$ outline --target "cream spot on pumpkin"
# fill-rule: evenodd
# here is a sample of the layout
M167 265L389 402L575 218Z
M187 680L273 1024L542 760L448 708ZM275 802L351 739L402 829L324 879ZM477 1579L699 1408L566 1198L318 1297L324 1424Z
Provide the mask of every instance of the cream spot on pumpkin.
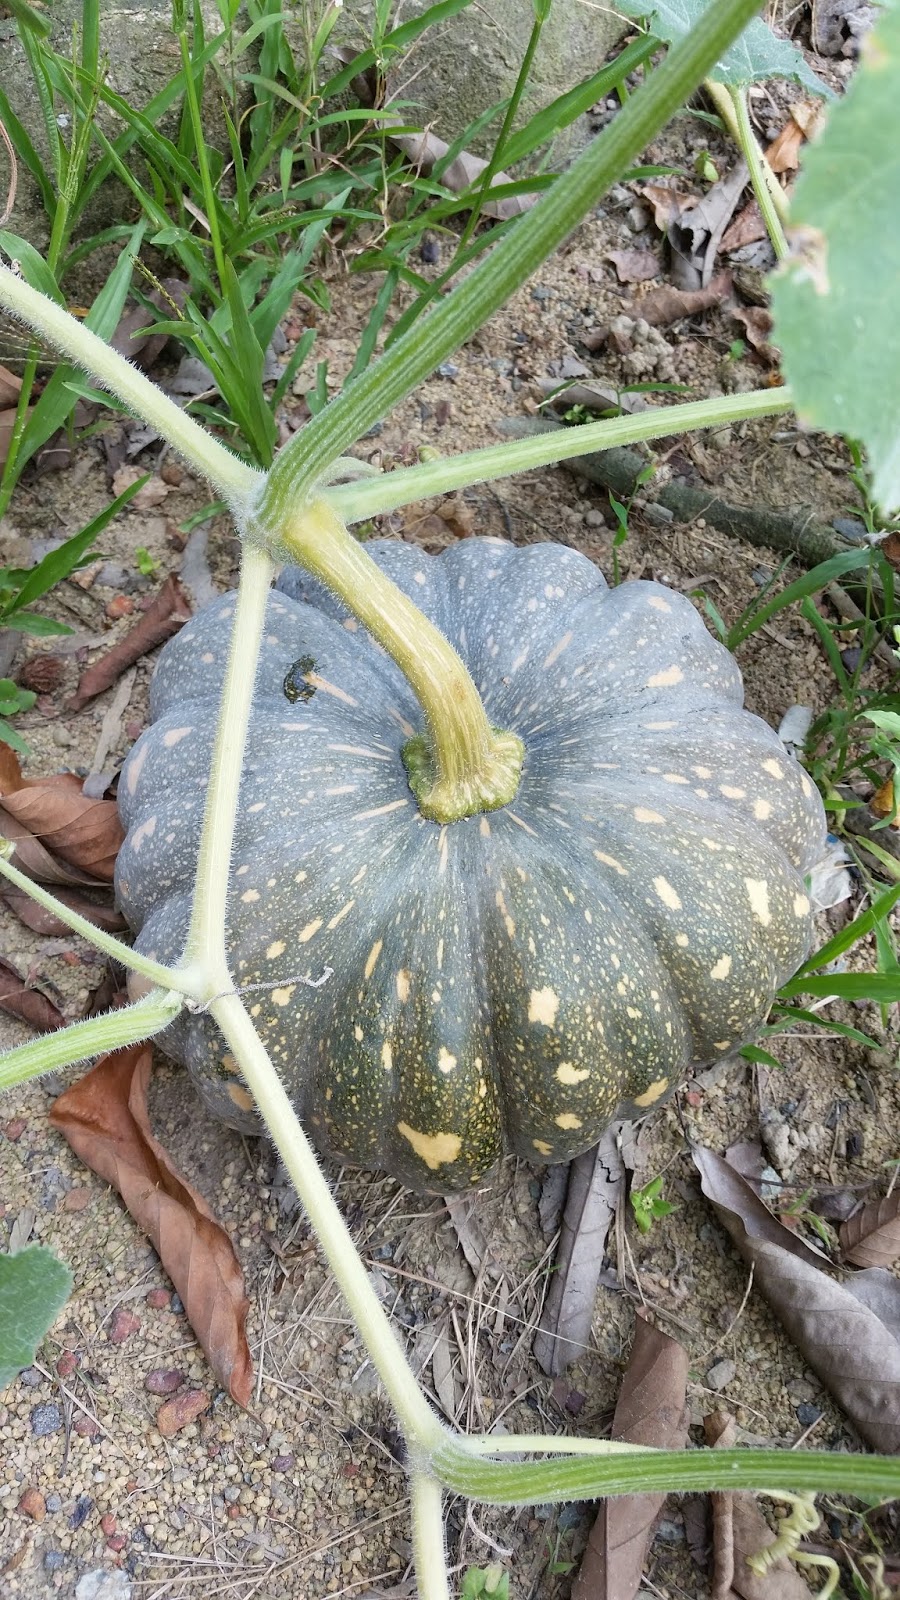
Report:
M381 1060L383 1069L387 1072L391 1071L393 1067L393 1063L392 1046L390 1040L385 1040L382 1047L381 1054Z
M547 986L539 990L531 990L529 997L528 1020L532 1023L539 1023L548 1027L553 1027L555 1022L560 1003L559 996L552 987Z
M221 1059L221 1066L225 1072L237 1074L240 1070L234 1056L230 1053L226 1053Z
M170 730L164 735L163 742L166 748L171 748L175 746L179 743L193 731L192 727L187 726Z
M557 1068L555 1075L560 1083L568 1085L576 1085L590 1076L590 1068L579 1069L569 1062L561 1062Z
M147 819L134 830L131 839L131 846L134 853L139 853L145 839L152 837L156 829L158 818L154 815Z
M550 1144L540 1139L532 1139L533 1147L542 1155L549 1156L552 1148Z
M805 796L808 797L813 793L813 786L805 772L801 771L800 780L802 790Z
M509 818L512 821L524 831L532 837L538 837L536 830L531 827L520 817L507 808L506 814Z
M340 923L350 912L355 904L355 900L351 899L331 918L328 924L329 930L334 930Z
M799 918L803 918L807 916L811 908L809 898L804 894L798 894L794 896L793 905L794 915Z
M671 784L682 785L688 784L689 780L681 775L673 773L667 773L663 775L664 781Z
M692 769L696 776L704 780L712 778L713 774L712 770L706 766L700 765L695 765Z
M438 1052L438 1066L440 1071L445 1074L452 1072L457 1067L457 1058L449 1052L443 1045Z
M628 870L615 858L599 850L594 850L593 854L598 861L609 867L621 876L628 876Z
M271 995L273 1003L282 1007L289 1004L296 986L292 984L286 987L274 989Z
M414 1128L402 1121L397 1124L398 1132L409 1142L416 1154L430 1170L435 1171L442 1165L456 1161L460 1151L462 1142L460 1135L443 1132L427 1134Z
M482 816L479 825L479 831L481 836L485 838L491 838L491 829L487 817Z
M675 910L680 910L682 906L680 897L674 888L665 877L659 876L653 879L653 885L660 900L669 908Z
M128 764L126 780L126 786L129 793L133 795L136 790L141 771L149 753L149 742L136 754L132 756Z
M652 1082L642 1094L635 1097L634 1103L641 1107L647 1107L655 1103L667 1090L670 1082L666 1076Z
M270 944L266 951L266 957L270 960L275 959L283 953L286 947L285 942L281 940L277 940Z
M426 574L420 570L414 574L414 580L417 584L422 585L426 584L427 580Z
M355 820L368 820L377 817L389 814L399 809L406 807L409 802L405 799L400 799L378 807L363 811L355 814Z
M308 875L307 875L306 871L299 871L294 878L294 882L299 884L305 881Z
M731 1040L725 1040L714 1043L714 1048L721 1051L728 1050L731 1046Z
M666 721L654 721L648 722L643 725L648 731L666 731L675 727L676 723L671 720Z
M763 926L769 926L771 922L771 915L767 881L745 878L745 884L752 911Z
M304 675L304 681L315 688L338 699L338 700L354 708L359 702L337 686L313 672Z
M357 1024L354 1027L354 1037L358 1042L362 1042L364 1035L362 1027Z
M298 942L305 943L312 939L321 927L323 923L323 919L319 917L307 923L298 935Z
M572 1113L566 1112L559 1115L554 1119L557 1126L564 1130L576 1130L582 1127L582 1120Z
M683 669L676 664L655 674L647 680L647 687L650 688L674 686L683 681Z
M502 890L497 890L495 898L495 902L502 916L508 937L511 939L515 938L516 928L515 922L510 914L506 905Z
M374 943L367 958L364 969L364 974L367 979L371 977L383 948L383 940L379 940Z
M229 1099L240 1109L244 1111L252 1111L255 1107L255 1103L249 1092L242 1086L238 1084L229 1084L228 1091Z
M201 656L201 661L205 664L210 664L214 662L215 658L214 653L210 651L206 651Z
M648 601L649 606L656 610L664 612L671 612L672 608L668 601L657 595L652 595Z
M545 670L550 668L567 648L571 642L573 637L573 632L570 630L564 635L550 651L543 661L543 669Z
M767 800L761 799L757 799L754 803L753 809L754 817L758 820L766 820L772 815L772 806Z
M442 969L444 953L444 939L440 937L436 949L436 963L439 970Z
M664 824L664 817L656 811L640 806L634 808L633 813L635 820L642 823L657 824Z
M681 948L686 948L689 944L689 936L683 932L676 935L675 943Z
M524 665L528 658L529 652L527 645L515 658L512 663L510 668L511 672L516 672Z
M727 798L737 800L745 798L746 792L743 788L724 784L720 786L720 793Z
M728 977L732 969L732 960L731 956L727 954L723 954L712 968L709 975L711 979L719 981L724 980Z
M642 1016L640 1010L627 1005L626 1010L628 1017L634 1020L638 1019Z
M714 852L722 851L723 847L720 843L708 837L704 836L701 841L707 849Z
M386 755L368 747L338 743L334 743L327 746L330 751L360 756L378 760L383 762L389 759Z
M397 996L401 1003L405 1004L409 997L411 977L410 972L406 969L401 969L397 972L395 981Z
M784 776L784 770L781 764L775 758L770 758L762 762L762 769L769 774L775 779L779 781L783 780Z
M355 886L360 883L367 873L368 868L367 864L364 864L356 875L351 879L350 884L351 887Z
M619 979L616 986L618 993L623 996L627 994L627 986L625 982Z

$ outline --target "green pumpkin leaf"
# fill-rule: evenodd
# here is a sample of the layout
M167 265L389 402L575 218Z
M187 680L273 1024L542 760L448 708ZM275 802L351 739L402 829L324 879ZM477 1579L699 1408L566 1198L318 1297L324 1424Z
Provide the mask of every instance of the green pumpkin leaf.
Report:
M708 75L714 80L733 86L745 85L774 77L792 78L822 98L830 97L830 92L811 70L800 52L787 41L778 38L761 19L754 19ZM651 10L645 0L623 0L619 10L635 18L647 17L653 34L665 43L676 43L690 33L708 7L710 0L657 0Z
M900 271L900 6L885 8L864 49L862 62L841 103L833 109L820 139L808 146L791 209L792 255L771 281L776 342L782 350L784 367L802 421L861 442L869 456L874 500L888 513L900 505L900 321L896 310Z
M38 1347L68 1298L72 1285L72 1276L67 1267L41 1245L31 1245L13 1255L0 1255L0 1391L24 1368L32 1364Z

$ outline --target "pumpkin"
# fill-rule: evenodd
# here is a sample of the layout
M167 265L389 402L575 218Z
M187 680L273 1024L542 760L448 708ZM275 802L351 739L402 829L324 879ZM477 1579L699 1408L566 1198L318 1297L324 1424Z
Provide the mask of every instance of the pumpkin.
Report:
M434 557L395 540L369 543L373 558L444 633L467 664L491 720L524 740L525 768L513 803L442 827L420 815L400 752L424 722L418 703L397 667L321 584L289 569L269 599L229 888L227 942L232 973L301 1119L322 1150L350 1163L385 1170L410 1186L447 1192L476 1183L503 1152L560 1163L591 1147L614 1115L639 1115L666 1099L692 1065L729 1054L764 1020L776 990L808 954L813 916L803 877L825 847L824 811L814 786L768 726L742 708L742 681L731 655L710 636L688 598L650 581L609 588L592 562L567 547L469 539ZM208 765L235 600L227 595L200 612L162 651L151 692L151 723L128 757L118 792L127 835L118 860L117 895L143 952L172 963L184 948ZM259 1130L253 1103L210 1017L185 1012L163 1037L166 1049L189 1069L210 1112L240 1130Z

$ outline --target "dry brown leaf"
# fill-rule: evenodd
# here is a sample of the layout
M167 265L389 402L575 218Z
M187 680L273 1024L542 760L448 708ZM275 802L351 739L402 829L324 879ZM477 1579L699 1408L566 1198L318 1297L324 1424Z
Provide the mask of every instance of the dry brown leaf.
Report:
M889 817L893 819L892 826L900 828L900 816L898 810L893 778L888 778L870 799L869 804L871 811L880 818Z
M624 1169L616 1138L623 1125L617 1122L608 1129L597 1146L576 1159L570 1166L569 1181L554 1272L532 1349L542 1369L551 1376L558 1376L589 1344L597 1285L602 1265L605 1241L622 1195Z
M737 250L748 244L760 241L767 237L767 229L757 202L754 197L735 218L723 235L720 244L720 253L726 253Z
M732 1600L736 1594L744 1600L810 1600L810 1590L795 1566L785 1557L778 1558L763 1577L758 1577L747 1564L747 1558L768 1547L777 1536L766 1521L753 1495L748 1490L729 1493L713 1492L710 1497L712 1505L714 1558L711 1600ZM716 1411L703 1420L707 1444L714 1448L733 1448L736 1443L735 1420L725 1411Z
M446 156L450 146L429 130L400 133L392 131L389 118L382 118L382 124L392 142L398 146L411 164L424 173L430 173L434 166ZM453 193L458 194L478 183L489 163L467 151L461 151L441 174L441 183ZM538 195L525 193L483 203L481 210L483 214L497 220L506 220L532 208ZM511 174L500 171L492 177L491 188L513 182ZM394 120L396 127L408 126L407 120L398 114Z
M0 408L5 408L11 406L15 409L21 389L22 379L0 364Z
M614 265L620 283L631 283L648 281L659 276L661 271L660 262L655 252L649 250L627 249L608 251L604 257Z
M754 1266L754 1286L765 1296L808 1363L869 1444L885 1454L900 1451L900 1341L869 1307L827 1273L828 1259L804 1243L774 1218L744 1180L713 1152L695 1147L691 1153L700 1173L703 1190L742 1257Z
M29 985L11 965L0 957L0 1009L24 1021L39 1032L51 1032L65 1025L65 1018L52 1001L41 991Z
M86 876L75 882L112 882L116 857L124 835L114 800L89 799L83 794L81 781L75 774L65 773L34 779L23 779L16 755L6 746L0 746L0 794L4 802L0 810L0 829L7 817L43 847ZM12 832L6 835L16 841L16 859L28 859L27 841ZM39 854L31 851L31 858L23 869L38 877ZM41 881L60 881L58 876L48 876Z
M69 927L50 911L36 902L26 893L8 884L1 884L0 897L26 927L45 936L60 937L70 933ZM110 933L122 931L127 925L123 916L113 906L90 899L85 895L62 888L56 890L55 898L96 926Z
M892 1267L900 1258L900 1189L896 1189L888 1198L867 1204L842 1225L839 1236L843 1260L864 1268Z
M765 159L773 173L778 174L795 171L799 166L799 151L805 139L804 131L791 114L775 139L764 151Z
M618 1398L611 1435L614 1440L667 1449L684 1448L688 1434L688 1416L685 1405L689 1355L681 1345L638 1315L630 1360ZM639 1589L651 1531L667 1496L630 1494L604 1500L597 1514L579 1572L572 1589L572 1600L632 1600Z
M629 306L627 314L641 318L655 326L666 325L687 316L696 315L721 303L731 291L732 281L730 272L722 272L712 279L706 288L695 290L682 290L668 286L652 291Z
M679 218L697 205L698 196L678 190L663 183L649 182L640 191L641 199L648 201L654 211L654 221L657 228L661 233L666 233L672 221Z
M249 1403L252 1387L252 1363L245 1332L248 1305L243 1279L230 1239L199 1193L179 1174L150 1130L146 1097L152 1066L152 1050L146 1043L105 1055L81 1080L57 1098L49 1117L84 1163L117 1189L130 1213L149 1236L185 1306L187 1316L218 1381L242 1407Z
M142 512L154 509L164 501L170 492L170 488L159 476L150 476L129 503L131 509ZM141 469L130 464L124 464L114 473L111 487L117 497L146 475Z
M89 701L112 686L127 668L180 630L192 614L189 602L177 578L172 575L167 578L148 609L139 620L112 648L109 652L82 674L75 695L68 704L68 711L77 711Z
M739 322L744 329L748 342L761 358L770 365L776 365L779 359L779 351L769 340L773 324L771 312L765 307L751 305L735 307L731 314L735 321Z

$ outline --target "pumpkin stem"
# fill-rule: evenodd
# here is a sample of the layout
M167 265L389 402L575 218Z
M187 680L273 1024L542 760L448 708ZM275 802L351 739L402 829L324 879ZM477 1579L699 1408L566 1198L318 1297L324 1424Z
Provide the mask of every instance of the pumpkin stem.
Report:
M376 564L325 501L317 499L280 529L280 540L288 557L320 580L347 605L403 672L422 706L427 730L410 738L402 751L410 785L423 816L442 824L507 805L517 793L525 750L518 735L491 727L473 680L456 652L440 632Z

